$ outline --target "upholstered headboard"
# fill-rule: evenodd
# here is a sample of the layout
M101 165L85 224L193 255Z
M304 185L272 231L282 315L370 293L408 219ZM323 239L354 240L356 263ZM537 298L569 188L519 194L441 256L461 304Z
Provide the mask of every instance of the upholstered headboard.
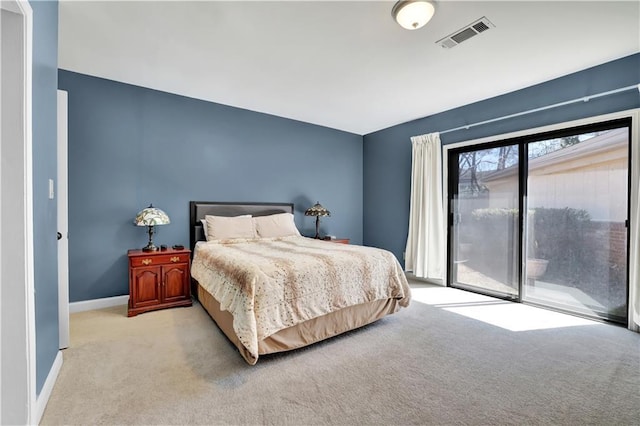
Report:
M206 215L225 216L229 217L234 216L249 214L253 216L263 216L285 212L290 213L294 213L294 207L293 203L269 203L257 202L251 203L237 202L190 201L190 248L193 250L197 241L204 241L205 237L201 219L204 219Z

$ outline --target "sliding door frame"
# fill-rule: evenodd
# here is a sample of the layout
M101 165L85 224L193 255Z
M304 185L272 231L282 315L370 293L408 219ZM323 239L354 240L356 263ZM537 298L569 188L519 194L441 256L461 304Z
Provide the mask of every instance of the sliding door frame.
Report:
M526 182L523 178L526 165L526 157L520 154L526 145L526 141L497 137L483 143L477 143L454 146L445 150L447 169L447 175L449 169L456 169L454 158L459 160L459 154L464 152L481 151L508 146L518 146L518 194L525 194ZM452 268L451 256L453 256L453 235L450 231L455 221L450 194L456 194L459 181L456 177L457 172L452 175L454 179L445 178L444 182L446 187L444 204L447 211L445 215L447 219L446 224L446 267L445 285L451 286ZM521 276L523 272L522 267L522 249L518 249L515 276L519 277L518 282L517 295L513 297L486 289L481 292L465 285L457 286L466 291L481 293L504 300L521 302L522 286ZM520 214L518 220L518 247L522 248L523 236L523 220ZM523 197L518 196L518 210L523 212Z
M449 157L452 152L463 151L465 147L472 151L474 146L494 147L507 144L519 146L521 150L526 148L526 143L537 140L546 133L551 133L555 137L565 129L571 133L572 129L626 118L631 119L630 129L631 137L629 149L628 192L628 222L627 233L628 239L627 260L628 301L627 306L628 328L635 331L640 331L640 268L636 261L640 259L640 244L632 242L630 237L637 235L640 224L632 214L635 209L640 209L640 201L638 197L638 178L640 174L640 135L640 109L634 109L596 116L504 134L490 136L482 138L445 145L443 147L443 203L445 211L444 231L447 236L446 243L447 265L443 282L447 286L451 286L451 267L450 256L452 248L450 229L452 211L450 201L450 194L452 190L449 184L449 173L457 173L457 170L448 171L451 166ZM520 155L519 169L521 198L519 196L519 206L521 213L526 203L527 192L526 179L521 178L527 169L527 155ZM524 268L522 260L524 255L523 250L523 237L524 215L520 214L519 221L520 234L519 239L519 277L520 275L518 301L522 301L523 280Z

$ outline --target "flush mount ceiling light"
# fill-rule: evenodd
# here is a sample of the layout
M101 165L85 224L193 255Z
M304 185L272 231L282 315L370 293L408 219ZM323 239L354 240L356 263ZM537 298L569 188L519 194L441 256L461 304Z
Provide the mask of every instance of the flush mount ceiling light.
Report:
M433 17L435 10L433 3L431 1L421 0L406 0L402 1L398 1L394 6L392 10L392 15L399 25L408 30L414 30L422 27Z

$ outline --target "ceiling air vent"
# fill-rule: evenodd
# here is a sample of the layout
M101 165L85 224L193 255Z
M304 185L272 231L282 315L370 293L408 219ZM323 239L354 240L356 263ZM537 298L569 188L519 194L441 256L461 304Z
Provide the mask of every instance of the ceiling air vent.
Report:
M454 47L470 38L491 28L495 27L485 16L442 39L439 40L435 43L446 49Z

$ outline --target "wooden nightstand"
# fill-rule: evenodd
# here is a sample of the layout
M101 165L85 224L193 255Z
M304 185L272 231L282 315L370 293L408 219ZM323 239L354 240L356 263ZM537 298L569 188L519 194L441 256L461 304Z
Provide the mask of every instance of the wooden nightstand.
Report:
M171 249L149 252L145 252L140 249L133 249L128 251L129 267L129 293L128 316L131 317L143 312L179 306L192 306L190 286L190 249L177 250Z
M337 238L335 239L326 239L323 241L327 241L337 243L348 244L350 243L350 239L346 238L340 238L342 239Z

